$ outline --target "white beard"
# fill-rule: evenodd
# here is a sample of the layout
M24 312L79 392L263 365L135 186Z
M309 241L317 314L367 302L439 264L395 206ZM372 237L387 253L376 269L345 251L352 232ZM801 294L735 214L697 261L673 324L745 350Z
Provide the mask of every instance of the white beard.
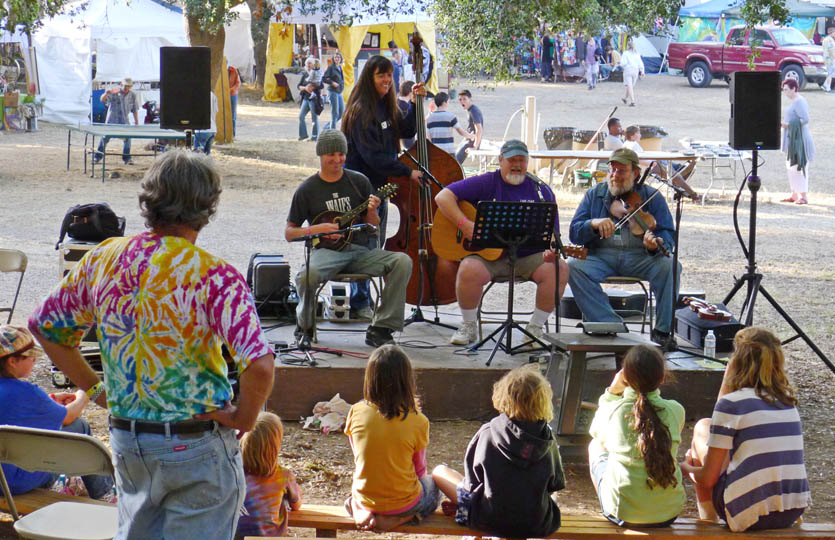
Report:
M509 184L514 185L519 185L525 181L526 175L525 173L509 173L505 179Z
M608 182L609 191L612 196L617 197L632 190L634 184L634 180L630 179L627 181L625 181L622 187L617 187L611 179Z

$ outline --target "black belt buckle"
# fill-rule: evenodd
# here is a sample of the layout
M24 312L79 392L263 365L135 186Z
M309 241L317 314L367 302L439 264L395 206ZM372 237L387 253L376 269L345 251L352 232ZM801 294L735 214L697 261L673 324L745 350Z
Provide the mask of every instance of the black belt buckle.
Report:
M165 435L169 433L173 435L176 434L190 434L210 431L215 428L215 422L210 420L189 420L177 422L155 422L140 420L135 420L110 416L109 421L109 425L114 428L126 431L131 431L133 422L133 431L136 433L148 433ZM165 429L167 424L168 430Z

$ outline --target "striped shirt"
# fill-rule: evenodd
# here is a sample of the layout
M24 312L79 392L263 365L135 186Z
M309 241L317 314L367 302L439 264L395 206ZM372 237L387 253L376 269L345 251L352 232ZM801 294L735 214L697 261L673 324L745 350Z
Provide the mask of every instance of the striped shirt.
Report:
M428 136L432 143L451 154L455 152L455 147L453 133L453 129L457 124L457 117L452 112L446 111L435 111L428 116L427 121Z
M734 531L746 530L762 516L775 512L807 507L812 501L804 461L802 428L797 408L776 402L773 406L757 396L753 388L743 388L722 397L716 404L712 418L708 446L730 450L730 460L726 473L724 496L725 508L728 525Z

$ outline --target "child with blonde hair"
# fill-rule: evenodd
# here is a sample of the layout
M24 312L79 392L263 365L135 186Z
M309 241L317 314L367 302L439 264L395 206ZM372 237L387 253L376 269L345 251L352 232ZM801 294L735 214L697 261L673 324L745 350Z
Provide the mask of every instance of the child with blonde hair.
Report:
M494 384L492 400L494 408L501 414L480 428L469 444L464 458L465 470L464 476L444 464L433 469L433 476L439 488L450 500L451 504L444 503L445 513L454 513L459 524L509 538L544 538L560 527L560 511L555 498L555 492L566 487L557 443L548 423L553 417L551 386L538 370L522 367L512 370Z
M739 331L734 338L734 351L726 369L712 418L700 420L695 427L691 446L680 468L695 482L699 514L702 519L723 519L733 531L788 528L795 522L812 501L804 461L804 447L801 422L796 406L797 400L784 371L784 358L779 338L762 327L749 327Z
M425 450L428 444L429 421L420 411L416 396L416 384L410 361L403 350L393 345L384 345L374 351L368 361L364 379L363 399L352 406L347 418L345 430L354 455L355 468L350 496L344 505L360 529L380 531L390 530L407 521L423 519L435 511L441 497L431 476L426 474Z
M657 347L645 345L631 347L624 357L623 366L599 400L599 406L589 430L593 438L589 446L590 471L604 517L622 527L664 527L673 522L682 510L686 500L680 471L675 458L681 438L685 417L684 408L676 401L661 398L659 388L665 377L665 359Z
M293 473L279 464L279 455L284 433L282 422L278 416L269 412L260 412L252 430L244 434L241 443L243 464L246 480L246 494L243 511L237 526L236 539L241 539L247 536L281 536L285 534L288 526L288 509L298 510L302 504L301 493Z

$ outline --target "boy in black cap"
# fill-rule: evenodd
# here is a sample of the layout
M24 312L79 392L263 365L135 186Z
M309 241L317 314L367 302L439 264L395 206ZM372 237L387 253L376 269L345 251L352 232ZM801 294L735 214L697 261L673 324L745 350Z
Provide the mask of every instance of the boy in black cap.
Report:
M348 244L340 250L316 247L311 254L309 277L304 267L295 277L300 299L298 307L296 336L298 340L312 340L314 310L307 306L306 298L314 293L320 283L324 283L338 273L360 273L386 277L380 306L376 311L366 333L366 343L374 347L393 342L392 333L403 329L406 289L412 266L411 259L404 253L388 252L378 248L369 249L368 232L358 230L350 236ZM367 201L369 206L359 219L368 224L376 226L381 222L377 212L382 200L373 194L371 183L364 175L344 168L347 146L346 137L339 130L324 130L318 138L316 150L320 160L320 171L303 182L294 194L285 230L285 238L289 241L307 235L340 230L340 226L332 222L313 223L318 215L326 211L347 212Z

